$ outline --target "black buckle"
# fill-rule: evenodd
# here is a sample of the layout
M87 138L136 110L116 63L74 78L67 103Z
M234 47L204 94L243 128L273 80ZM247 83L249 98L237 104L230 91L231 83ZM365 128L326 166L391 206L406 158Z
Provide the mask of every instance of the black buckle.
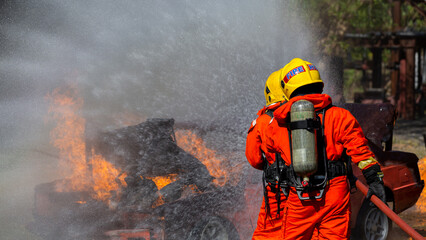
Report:
M321 123L319 119L310 118L308 119L307 119L299 121L290 122L289 125L290 130L303 129L307 129L308 131L312 131L315 129L320 129L321 125Z

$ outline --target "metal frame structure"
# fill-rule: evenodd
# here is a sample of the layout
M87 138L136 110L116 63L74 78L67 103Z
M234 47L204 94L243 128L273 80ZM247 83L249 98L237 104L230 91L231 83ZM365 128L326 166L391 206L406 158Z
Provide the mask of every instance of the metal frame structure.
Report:
M343 36L350 40L357 46L362 46L370 49L373 55L373 61L367 68L373 70L371 87L374 89L379 89L383 88L385 84L383 80L382 71L383 60L382 55L384 49L389 49L391 52L391 57L385 68L390 69L391 92L389 101L396 106L401 117L408 120L413 120L416 116L416 104L415 93L421 91L423 82L423 68L425 59L426 37L426 32L415 32L402 30L401 23L401 0L394 0L392 12L393 17L394 27L392 32L375 32L358 34L354 33L348 33ZM424 11L417 6L416 1L406 1L424 16L426 15Z

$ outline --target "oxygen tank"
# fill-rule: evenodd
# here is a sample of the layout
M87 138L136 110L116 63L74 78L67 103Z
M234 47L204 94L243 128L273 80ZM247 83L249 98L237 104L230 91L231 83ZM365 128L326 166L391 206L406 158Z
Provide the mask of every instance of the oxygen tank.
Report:
M309 130L307 129L294 129L291 131L292 151L292 163L294 170L296 174L303 178L302 185L304 186L308 185L310 175L314 174L317 170L318 161L317 156L316 137L316 133L314 129ZM315 119L315 114L314 107L312 103L306 100L300 100L293 103L291 107L290 118L291 116L291 122L301 121L305 121L307 119Z

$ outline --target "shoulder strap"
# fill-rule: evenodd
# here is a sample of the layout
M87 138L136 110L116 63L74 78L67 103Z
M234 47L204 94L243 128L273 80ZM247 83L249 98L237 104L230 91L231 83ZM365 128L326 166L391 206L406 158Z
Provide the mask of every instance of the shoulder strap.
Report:
M275 109L271 110L273 109L268 109L265 111L265 115L266 114L272 118L275 117L273 115L274 111L276 108ZM285 104L287 102L280 102L279 105L279 107Z
M273 113L274 111L273 110L269 110L269 109L265 111L265 114L271 117L272 119L273 117Z
M331 104L328 105L322 109L321 109L315 112L318 114L318 113L322 113L335 106Z

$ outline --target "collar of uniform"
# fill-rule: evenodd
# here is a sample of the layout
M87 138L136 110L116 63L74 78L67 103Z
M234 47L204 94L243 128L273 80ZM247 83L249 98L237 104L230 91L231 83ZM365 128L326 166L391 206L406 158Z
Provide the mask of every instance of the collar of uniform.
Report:
M268 110L274 110L280 107L282 102L282 101L280 102L276 102L269 105L265 106L261 109L258 111L257 115L260 116L266 112Z
M307 100L313 103L314 105L315 111L318 111L326 107L332 103L332 100L330 96L326 94L309 94L307 95L294 97L292 98L286 103L274 111L274 118L280 123L286 123L286 120L289 116L291 105L295 102L302 99Z

